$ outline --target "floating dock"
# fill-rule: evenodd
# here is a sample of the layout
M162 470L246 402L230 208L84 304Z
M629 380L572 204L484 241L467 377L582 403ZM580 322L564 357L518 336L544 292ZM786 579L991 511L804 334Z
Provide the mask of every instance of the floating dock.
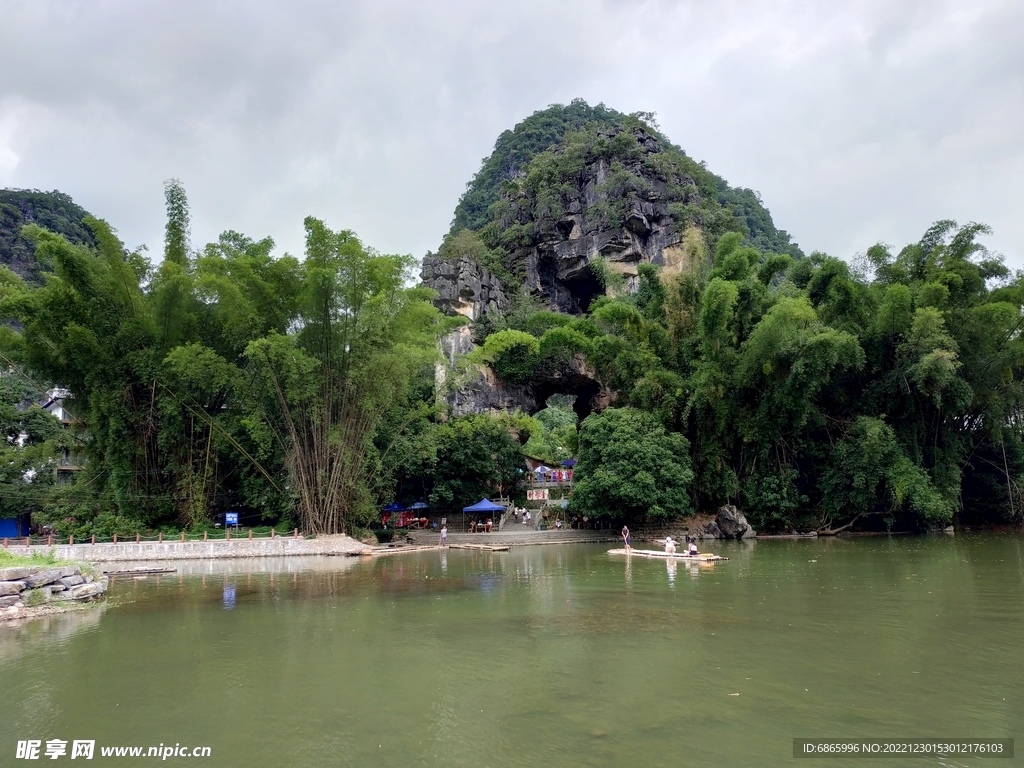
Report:
M619 555L661 559L669 559L677 561L697 563L697 564L723 561L727 561L729 558L724 557L710 553L702 553L695 556L691 556L681 552L673 553L669 553L662 551L632 549L628 551L622 548L608 550L608 554L613 555Z

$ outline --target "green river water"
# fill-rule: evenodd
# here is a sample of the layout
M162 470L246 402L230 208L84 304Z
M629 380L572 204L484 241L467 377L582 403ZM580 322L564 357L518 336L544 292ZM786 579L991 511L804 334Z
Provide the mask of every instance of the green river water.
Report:
M793 759L793 738L1015 738L1024 745L1024 536L969 535L718 543L712 548L731 560L699 568L607 554L608 545L515 547L511 552L433 551L365 560L337 558L170 563L178 573L142 579L116 577L106 607L0 628L0 766L32 763L15 759L17 740L95 739L98 763L153 764L157 759L100 757L100 746L177 744L211 747L209 758L168 757L167 762L219 766L375 766L866 765L861 759ZM933 757L915 760L883 759L885 765L972 765L979 759Z

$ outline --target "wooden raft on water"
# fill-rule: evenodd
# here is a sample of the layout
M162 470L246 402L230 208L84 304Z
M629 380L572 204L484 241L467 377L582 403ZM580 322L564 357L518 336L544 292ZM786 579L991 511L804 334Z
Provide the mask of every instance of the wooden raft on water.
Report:
M702 553L695 556L689 556L682 552L672 553L668 553L663 551L649 550L641 550L633 549L628 552L625 548L610 549L607 554L614 555L627 555L641 557L663 559L670 559L685 562L702 563L722 561L727 561L729 558L709 553Z
M177 569L169 568L157 568L153 569L137 568L139 569L113 570L102 571L107 575L126 575L139 576L155 574L174 573Z
M500 545L472 544L468 543L466 544L449 544L448 549L467 549L487 551L510 551L510 545Z
M360 551L351 553L352 556L377 556L436 550L440 548L435 545L397 545L389 547L368 547Z

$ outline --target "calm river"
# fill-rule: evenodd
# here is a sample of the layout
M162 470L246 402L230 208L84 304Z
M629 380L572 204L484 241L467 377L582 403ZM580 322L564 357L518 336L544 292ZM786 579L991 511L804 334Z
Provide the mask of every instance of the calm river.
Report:
M364 561L343 558L170 564L180 570L169 576L114 580L111 602L104 609L0 628L0 766L14 765L17 740L96 740L96 761L129 764L154 760L100 758L100 746L209 745L211 758L168 758L167 762L219 766L455 766L866 765L862 760L792 760L793 737L1017 738L1017 761L1024 756L1024 538L1012 534L725 543L711 547L732 560L698 568L606 555L608 546L574 545L515 548L510 552L433 551ZM977 759L882 760L883 765L972 765Z

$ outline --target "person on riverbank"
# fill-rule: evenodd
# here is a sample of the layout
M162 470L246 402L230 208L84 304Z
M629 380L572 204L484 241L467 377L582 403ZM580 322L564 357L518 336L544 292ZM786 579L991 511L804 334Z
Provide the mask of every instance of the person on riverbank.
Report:
M442 546L447 546L447 526L446 524L441 527L441 536L440 541Z
M624 525L622 529L621 533L624 543L624 547L627 552L631 552L630 536L630 532L627 526Z

